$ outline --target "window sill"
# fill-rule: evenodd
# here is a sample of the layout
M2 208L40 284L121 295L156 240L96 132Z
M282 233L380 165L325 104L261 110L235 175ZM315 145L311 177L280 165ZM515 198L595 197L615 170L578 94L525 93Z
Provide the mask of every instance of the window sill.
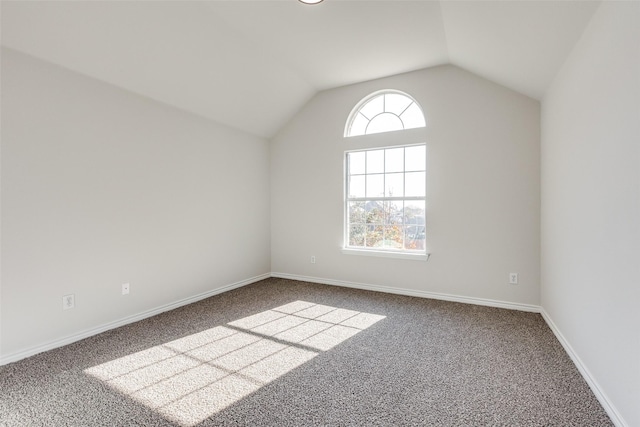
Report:
M370 256L387 258L406 259L420 261L426 261L430 258L430 253L406 253L385 251L365 250L349 248L342 248L342 254L353 255Z

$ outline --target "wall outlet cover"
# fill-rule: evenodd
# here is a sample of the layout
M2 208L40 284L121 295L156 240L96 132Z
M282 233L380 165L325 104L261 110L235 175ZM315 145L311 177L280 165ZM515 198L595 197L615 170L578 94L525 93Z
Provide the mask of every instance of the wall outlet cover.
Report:
M62 297L63 305L63 310L67 310L72 309L75 307L75 298L74 294L69 294L71 295L66 295Z

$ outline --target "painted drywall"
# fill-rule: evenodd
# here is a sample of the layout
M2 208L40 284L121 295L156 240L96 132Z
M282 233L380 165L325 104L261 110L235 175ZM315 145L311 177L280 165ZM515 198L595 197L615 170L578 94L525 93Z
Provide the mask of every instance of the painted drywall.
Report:
M201 293L270 272L269 149L268 142L14 51L2 48L2 355L7 358L18 352ZM76 309L62 311L62 296L74 293ZM130 282L130 295L121 296L121 284Z
M543 99L542 106L542 142L541 147L542 201L541 205L542 233L541 289L542 306L623 421L628 426L640 425L640 310L640 156L640 4L636 2L603 2Z
M271 142L272 252L272 272L332 280L533 305L539 305L539 105L536 101L453 66L442 66L321 92L313 98ZM345 150L426 142L428 153L427 192L427 244L432 257L427 261L383 258L343 254L343 162ZM346 120L353 107L368 94L383 89L394 89L406 92L416 99L423 108L427 123L427 128L349 138L343 137ZM519 272L519 285L508 285L509 272ZM316 264L310 264L310 256L316 256Z

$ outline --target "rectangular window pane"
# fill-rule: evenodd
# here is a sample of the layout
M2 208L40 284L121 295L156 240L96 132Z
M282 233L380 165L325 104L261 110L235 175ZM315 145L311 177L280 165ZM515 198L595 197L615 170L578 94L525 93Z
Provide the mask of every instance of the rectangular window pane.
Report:
M348 197L353 198L358 198L365 197L365 175L358 175L349 177L349 193Z
M426 172L412 172L405 174L405 197L424 197L426 188Z
M415 224L418 225L425 225L425 202L421 200L418 201L406 201L404 209L404 223L407 225Z
M404 212L403 207L404 201L385 201L384 204L385 220L385 224L402 224L404 220Z
M366 174L379 173L384 173L384 150L375 150L373 151L366 151Z
M349 229L349 246L363 247L365 246L365 242L366 226L362 225L351 225Z
M413 146L405 148L405 171L426 171L426 146L422 145L420 146Z
M349 161L349 175L361 174L365 174L365 152L355 152L353 153L349 153L348 157Z
M425 201L407 201L405 204L405 240L404 247L408 250L424 250L425 246L426 233L425 220Z
M366 218L365 211L365 202L361 201L356 202L349 202L349 209L348 216L350 224L361 224L365 223Z
M379 246L384 248L391 249L403 249L403 227L399 225L392 226L384 226L384 236L383 241L379 242Z
M384 227L380 225L368 225L367 228L365 243L366 247L372 248L375 247L379 247L382 242L384 234Z
M393 173L391 174L385 174L385 197L404 197L404 173Z
M384 174L377 174L375 175L366 175L366 197L380 197L384 196Z
M396 148L394 149L389 149L385 150L385 172L402 172L404 169L404 148Z
M371 224L384 224L384 206L382 201L369 201L365 203L365 207L366 223Z
M404 249L409 250L425 250L425 242L426 238L425 233L425 226L421 225L410 225L405 227Z

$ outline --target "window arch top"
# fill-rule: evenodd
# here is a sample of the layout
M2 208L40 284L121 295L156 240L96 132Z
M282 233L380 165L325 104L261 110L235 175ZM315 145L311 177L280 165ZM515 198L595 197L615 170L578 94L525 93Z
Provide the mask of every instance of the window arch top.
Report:
M345 130L345 137L356 136L414 128L425 127L426 123L422 109L414 99L408 95L399 91L386 90L384 91L376 92L366 97L357 104L349 116Z

